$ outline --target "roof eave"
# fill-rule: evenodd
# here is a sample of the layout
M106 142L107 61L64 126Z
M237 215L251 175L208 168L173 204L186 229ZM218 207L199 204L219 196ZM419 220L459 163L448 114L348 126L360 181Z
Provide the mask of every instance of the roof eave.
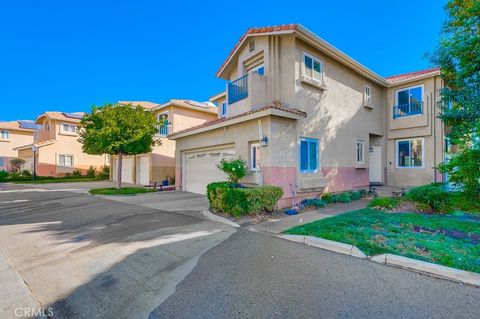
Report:
M389 84L388 83L388 87L393 87L410 83L426 79L427 78L438 76L442 75L440 70L436 70L436 71L431 72L418 76L410 78L396 82L392 82L387 80Z

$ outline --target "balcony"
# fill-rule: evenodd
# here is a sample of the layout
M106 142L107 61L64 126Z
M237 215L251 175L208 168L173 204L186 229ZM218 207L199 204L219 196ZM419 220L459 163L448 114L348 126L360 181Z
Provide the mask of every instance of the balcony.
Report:
M172 125L160 125L159 128L159 134L161 137L165 137L170 134L172 133Z
M393 119L417 115L422 115L423 113L423 102L416 102L418 103L413 103L395 106L393 108Z
M245 75L229 83L228 84L227 93L228 91L228 104L232 104L247 98L248 96L248 74Z

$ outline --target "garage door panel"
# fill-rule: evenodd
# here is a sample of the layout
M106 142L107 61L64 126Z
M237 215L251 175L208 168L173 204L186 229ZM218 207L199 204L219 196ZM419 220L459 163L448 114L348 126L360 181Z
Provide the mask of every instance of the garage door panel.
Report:
M227 179L227 176L216 167L222 158L231 159L235 156L235 150L231 147L226 149L222 149L208 150L201 152L186 154L185 169L185 177L186 191L195 193L204 194L206 193L206 188L208 184L217 181L223 181Z

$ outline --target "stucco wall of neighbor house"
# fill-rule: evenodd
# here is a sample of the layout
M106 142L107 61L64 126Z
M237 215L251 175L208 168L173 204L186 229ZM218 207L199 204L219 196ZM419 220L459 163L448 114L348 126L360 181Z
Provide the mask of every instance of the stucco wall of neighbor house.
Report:
M437 106L439 99L439 91L442 87L443 83L440 77L436 76L422 80L396 86L387 89L387 96L388 114L387 121L388 125L387 160L387 179L389 184L397 186L415 186L442 180L442 176L435 168L443 161L444 147L444 130L443 123L438 118L439 110ZM424 89L423 94L423 102L424 110L422 115L393 119L392 109L396 102L395 99L396 91L403 88L412 87L422 85ZM410 168L398 167L397 162L397 157L396 144L399 139L421 138L424 140L423 149L424 156L423 163L423 167L416 167Z
M9 132L9 139L0 139L0 157L3 161L0 161L0 170L7 170L7 171L11 169L10 160L18 157L18 151L13 148L25 145L31 144L33 141L33 132L29 131L20 131L8 129L4 129ZM28 169L28 165L24 165L23 169Z

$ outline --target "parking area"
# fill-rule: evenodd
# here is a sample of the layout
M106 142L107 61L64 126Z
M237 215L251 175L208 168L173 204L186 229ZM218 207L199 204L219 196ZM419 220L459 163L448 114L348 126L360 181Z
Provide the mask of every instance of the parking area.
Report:
M204 219L199 213L207 201L203 196L178 192L149 194L111 199L86 195L87 188L106 187L95 183L72 183L68 185L0 185L0 241L3 255L0 259L0 266L7 268L18 274L19 278L6 278L7 271L0 274L2 282L10 281L12 289L22 284L27 300L29 291L42 308L53 307L54 317L61 318L125 317L125 309L132 311L130 318L144 318L174 291L174 287L192 270L202 253L229 237L235 230L231 227ZM2 318L13 317L15 303L8 304L7 296L0 296ZM8 295L8 288L1 292Z

